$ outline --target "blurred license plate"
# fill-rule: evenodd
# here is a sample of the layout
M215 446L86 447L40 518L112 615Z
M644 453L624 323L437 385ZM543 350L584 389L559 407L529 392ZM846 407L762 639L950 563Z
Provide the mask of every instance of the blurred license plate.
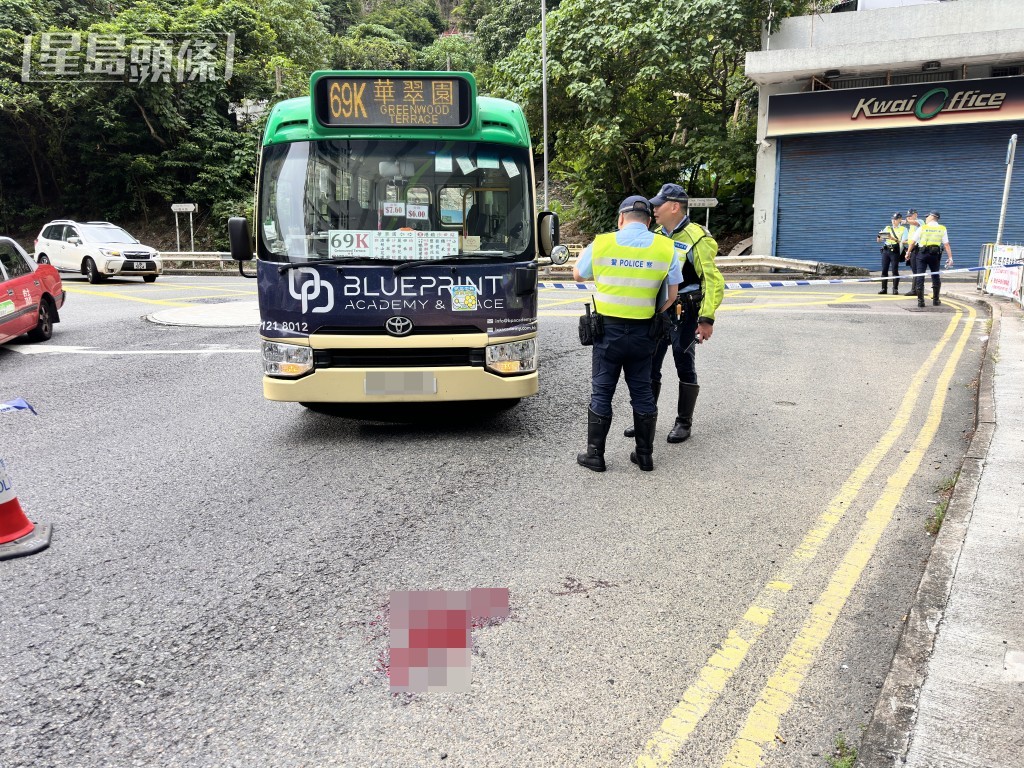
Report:
M137 270L143 270L150 269L150 263L145 261L141 262L135 261L137 262L132 262L132 269Z
M364 383L365 395L421 395L436 394L437 390L435 377L433 372L366 372Z

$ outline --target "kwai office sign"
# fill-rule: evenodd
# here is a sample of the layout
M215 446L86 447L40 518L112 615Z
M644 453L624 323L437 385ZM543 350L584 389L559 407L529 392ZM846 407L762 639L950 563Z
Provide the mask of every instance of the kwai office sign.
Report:
M1003 121L1024 119L1024 77L1008 77L825 91L770 95L768 107L767 136L772 137L813 133L821 133Z

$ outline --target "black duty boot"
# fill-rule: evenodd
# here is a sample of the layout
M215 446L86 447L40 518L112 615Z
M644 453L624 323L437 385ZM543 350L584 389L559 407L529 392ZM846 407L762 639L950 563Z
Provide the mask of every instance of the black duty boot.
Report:
M923 286L922 286L917 289L917 304L919 308L923 308L925 305L924 299Z
M585 453L579 453L577 457L578 464L594 471L601 472L606 470L604 456L606 440L611 425L612 416L603 417L588 408L587 449Z
M652 381L652 387L655 405L657 405L661 389L662 383L661 381ZM635 435L635 427L629 426L624 431L624 436L628 438L633 438Z
M898 295L899 280L894 280L893 283L893 289L892 294L895 295L893 296Z
M937 287L933 287L933 291L932 304L935 306L939 306L941 303L939 296L940 288L936 286Z
M888 293L887 287L887 283L883 282L881 290L879 291L879 295L883 295ZM895 289L894 292L895 294Z
M630 460L637 465L644 471L650 471L654 470L653 455L653 443L656 429L657 413L643 415L634 411L634 420L636 448L630 455Z
M678 401L678 409L676 421L667 438L668 443L678 443L687 440L691 435L692 418L699 391L699 385L681 382Z

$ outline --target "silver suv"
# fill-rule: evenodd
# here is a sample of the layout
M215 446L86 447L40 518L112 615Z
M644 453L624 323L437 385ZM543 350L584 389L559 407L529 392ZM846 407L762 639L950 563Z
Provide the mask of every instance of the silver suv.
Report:
M111 276L130 275L142 275L144 282L154 282L162 270L162 262L156 249L142 244L124 230L108 222L76 222L68 220L56 220L44 226L35 241L35 260L41 264L50 264L59 270L76 272L86 275L90 283L98 283Z

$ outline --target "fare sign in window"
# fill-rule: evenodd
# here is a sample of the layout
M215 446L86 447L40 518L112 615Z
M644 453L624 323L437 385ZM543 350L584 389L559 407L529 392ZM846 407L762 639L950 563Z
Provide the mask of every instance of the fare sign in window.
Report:
M471 116L471 92L467 80L455 77L405 77L400 75L395 76L359 77L322 77L316 81L314 92L315 111L320 124L329 127L436 128L459 128L468 124Z
M359 258L389 260L431 260L459 255L459 233L455 231L410 231L330 230L329 234L329 258L355 257Z

